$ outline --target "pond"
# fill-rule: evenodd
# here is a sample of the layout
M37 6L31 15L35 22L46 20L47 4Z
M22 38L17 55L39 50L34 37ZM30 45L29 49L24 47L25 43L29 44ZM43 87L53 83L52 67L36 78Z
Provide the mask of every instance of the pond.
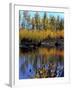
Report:
M26 51L25 49L21 49L20 47L19 60L19 79L25 79L40 78L51 78L60 77L64 77L64 51L63 49L59 49L55 47L56 48L52 47L54 48L42 47L37 47L36 49L28 50Z

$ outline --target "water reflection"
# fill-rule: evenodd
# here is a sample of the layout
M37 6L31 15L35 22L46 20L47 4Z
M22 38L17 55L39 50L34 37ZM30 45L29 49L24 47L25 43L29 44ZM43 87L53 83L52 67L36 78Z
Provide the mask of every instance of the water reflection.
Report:
M20 50L19 65L19 79L23 79L38 78L44 78L59 77L64 77L64 52L65 51L54 48L49 49L45 47L46 48L41 47L39 48L35 49L37 50L27 51L28 52Z

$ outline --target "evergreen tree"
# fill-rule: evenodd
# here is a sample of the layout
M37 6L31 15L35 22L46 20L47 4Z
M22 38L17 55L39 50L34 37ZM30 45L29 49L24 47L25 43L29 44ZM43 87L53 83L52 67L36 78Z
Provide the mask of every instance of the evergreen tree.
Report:
M46 12L44 13L43 22L43 29L46 30L48 29L48 20Z
M60 20L59 16L57 16L56 25L56 30L59 30L60 28Z
M64 20L62 18L60 21L60 30L64 29Z
M32 29L34 30L35 28L35 18L33 16L31 21L32 25Z
M39 29L40 19L38 12L36 12L35 17L35 26L37 30Z
M56 30L56 20L54 16L50 16L49 19L49 29L54 30Z

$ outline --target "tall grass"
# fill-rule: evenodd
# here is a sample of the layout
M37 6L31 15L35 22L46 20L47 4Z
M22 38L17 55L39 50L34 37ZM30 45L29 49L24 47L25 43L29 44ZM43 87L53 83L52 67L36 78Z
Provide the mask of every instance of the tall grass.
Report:
M31 40L34 41L41 41L48 38L48 37L53 38L64 37L64 30L59 30L55 31L54 29L54 31L50 30L30 30L20 29L19 32L20 40L25 39Z

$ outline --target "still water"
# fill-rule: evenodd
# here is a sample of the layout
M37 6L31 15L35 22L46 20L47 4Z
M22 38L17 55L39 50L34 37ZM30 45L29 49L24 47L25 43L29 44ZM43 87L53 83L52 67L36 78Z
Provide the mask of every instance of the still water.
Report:
M63 48L62 50L55 48L48 48L44 47L40 47L38 48L34 50L35 49L28 51L26 51L22 49L22 51L20 48L19 63L19 79L24 79L39 78L47 78L60 77L64 77L64 52Z

